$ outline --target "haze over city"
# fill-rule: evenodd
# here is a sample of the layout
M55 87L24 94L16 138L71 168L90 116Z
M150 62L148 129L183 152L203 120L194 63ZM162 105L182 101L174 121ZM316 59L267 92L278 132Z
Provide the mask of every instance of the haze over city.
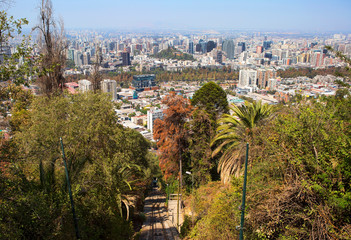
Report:
M313 240L350 239L351 231L351 0L248 0L244 1L230 0L128 0L0 0L0 239L107 239L130 240L306 239Z
M216 1L200 0L184 1L186 0L170 1L153 0L147 1L140 0L124 1L103 0L99 1L87 0L53 0L55 15L64 19L66 28L120 29L129 30L137 29L170 30L190 30L194 29L209 30L241 30L274 31L332 32L347 32L351 30L351 1L343 0L328 1L324 0L312 0L282 1L278 0L266 1L253 0L243 1L222 0ZM31 27L37 22L40 1L32 0L16 0L7 11L16 18L23 17L28 18Z

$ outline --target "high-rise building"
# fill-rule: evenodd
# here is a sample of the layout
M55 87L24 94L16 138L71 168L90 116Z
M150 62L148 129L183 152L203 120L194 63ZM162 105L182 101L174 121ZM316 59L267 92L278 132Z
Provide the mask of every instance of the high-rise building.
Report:
M277 72L275 70L271 69L261 69L257 70L257 83L258 87L263 89L267 87L268 85L268 80L271 79L276 78L277 76Z
M124 51L121 53L122 59L122 64L123 66L127 66L131 65L130 57L130 53L126 51Z
M246 61L248 57L248 53L249 52L246 51L242 52L239 56L239 62L246 62Z
M0 47L0 64L6 57L10 57L11 55L11 50L9 46L5 45L6 46L2 45Z
M78 81L79 89L80 92L86 92L92 90L92 84L89 80L85 79L81 80Z
M239 42L238 45L238 47L242 47L242 51L245 51L246 50L246 46L245 42Z
M263 48L266 50L270 48L273 43L272 41L264 41L263 44Z
M246 50L245 43L243 42L239 42L236 47L235 50L235 54L238 55L245 51Z
M72 49L68 49L68 59L74 61L74 51L76 50Z
M230 59L234 59L234 54L235 46L233 40L225 40L222 45L222 50L226 53L226 57Z
M91 63L90 58L90 54L86 52L84 52L83 55L83 59L82 64L85 65L89 65Z
M188 51L190 54L194 54L194 44L191 40L191 43L190 41L188 47Z
M263 51L263 47L261 46L257 46L256 48L256 52L257 54L261 54Z
M239 75L239 82L238 86L241 87L249 87L256 86L257 78L257 71L253 70L240 70Z
M123 51L125 46L122 42L121 44L118 44L118 49L119 51Z
M136 50L142 51L143 47L141 44L136 44Z
M216 43L213 41L209 41L207 44L207 49L206 50L207 52L211 52L215 47L216 49Z
M200 48L201 53L207 53L207 42L201 39L199 42Z
M223 55L222 51L217 51L216 58L216 62L219 62L217 63L222 64Z
M201 52L201 44L196 44L195 47L195 51L197 52Z
M154 122L156 119L160 119L163 120L164 114L163 115L163 110L161 109L157 109L153 110L147 111L147 129L149 129L153 134L153 130Z
M76 66L82 66L83 64L83 56L81 52L79 51L75 51L74 60Z
M116 48L117 44L116 42L110 42L109 45L109 51L113 51L117 49L117 46Z
M152 53L153 55L157 54L159 50L159 46L155 45L157 46L153 46Z
M106 79L102 81L101 82L101 88L102 92L109 93L111 94L112 98L112 100L117 100L117 85L115 80Z

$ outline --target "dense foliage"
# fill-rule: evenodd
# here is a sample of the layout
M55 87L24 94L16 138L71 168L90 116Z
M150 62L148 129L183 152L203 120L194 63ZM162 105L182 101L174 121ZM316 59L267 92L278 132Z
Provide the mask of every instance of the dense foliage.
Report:
M224 90L217 84L213 82L207 82L209 83L205 83L198 91L197 90L191 100L192 105L199 108L204 110L208 113L210 117L214 122L224 113L228 113L229 111L227 96Z
M184 69L181 71L172 72L170 71L166 71L160 68L151 71L135 72L137 71L124 72L116 73L118 72L113 72L103 75L103 78L107 78L115 80L125 87L133 81L133 75L148 74L156 74L156 81L160 82L167 81L210 81L233 80L238 80L238 71L232 71L230 67L214 68L208 68L202 67L197 69L189 68ZM77 81L81 79L85 79L88 77L84 75L80 75L78 76L68 76L66 80L68 81Z
M268 124L259 126L252 138L250 149L247 200L247 210L245 224L245 234L247 239L348 239L351 234L351 167L351 142L350 135L351 117L347 109L351 109L351 98L345 98L329 97L318 101L302 100L297 104L281 108L274 119ZM200 207L197 211L198 222L189 235L194 239L214 239L226 233L229 239L233 239L240 233L233 227L239 225L239 211L238 207L241 203L241 194L242 178L233 177L230 188L215 191L211 197L207 193L206 198L197 198L195 206L200 206L208 202L208 207L204 209ZM207 185L198 190L198 194L203 195L200 191L207 188L212 191L213 186ZM221 227L214 228L213 224L218 221L222 221Z
M184 53L179 51L172 47L168 47L167 49L163 50L162 50L154 55L152 55L152 57L164 59L169 59L182 60L186 60L195 61L194 57L190 54Z
M329 75L340 76L347 77L351 77L351 73L347 69L339 67L334 67L330 68L317 69L309 68L301 68L299 69L291 68L284 70L278 70L277 75L281 77L282 78L287 78L306 77L313 78L318 75L324 75L322 76Z
M51 97L36 97L30 106L26 120L20 123L11 141L1 147L1 156L3 167L0 172L1 193L0 198L0 239L53 239L74 238L73 222L70 209L59 140L62 136L64 145L78 218L78 224L83 239L129 239L133 233L133 227L130 219L137 203L131 200L140 198L152 176L152 171L156 170L154 160L148 152L149 144L141 135L133 130L124 128L118 124L113 107L108 95L88 93L88 94Z
M31 55L32 48L30 47L29 42L30 38L22 34L22 27L28 24L28 22L25 18L17 19L17 20L7 14L5 11L1 10L0 13L0 81L7 81L11 79L13 83L20 84L27 83L25 78L37 71L34 64L36 63L35 59ZM10 41L17 36L21 36L23 41L16 47L16 51L11 54L7 54L8 50L10 53ZM18 60L22 58L22 64L18 67Z

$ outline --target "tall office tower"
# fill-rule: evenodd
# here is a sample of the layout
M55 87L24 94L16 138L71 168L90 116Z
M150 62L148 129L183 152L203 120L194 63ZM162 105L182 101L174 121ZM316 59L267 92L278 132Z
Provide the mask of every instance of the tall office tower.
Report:
M68 59L72 60L73 62L74 60L74 54L75 50L73 49L68 49Z
M207 42L201 39L199 42L201 48L201 52L204 54L205 53L207 53Z
M134 56L134 54L137 49L136 48L136 44L131 44L130 48L131 46L131 55Z
M117 43L115 42L110 42L109 45L109 51L113 51L117 49L116 48Z
M242 53L243 51L243 46L241 45L237 45L235 49L235 55L238 55Z
M130 57L130 53L126 51L124 51L121 53L122 59L122 64L123 66L127 66L131 65Z
M238 86L241 87L247 87L256 86L257 76L257 71L253 70L240 70L239 75L239 82Z
M195 51L197 52L201 52L201 44L199 43L195 45Z
M222 50L226 53L226 57L230 59L234 59L234 55L235 47L233 40L225 40L222 45Z
M214 48L216 48L217 45L216 44L214 41L209 41L207 44L207 49L206 50L207 52L211 52Z
M154 55L158 53L159 49L159 47L157 46L153 46L152 53Z
M288 58L289 58L290 55L289 50L282 50L281 55L281 59Z
M270 48L273 43L272 41L264 41L263 44L263 48L266 50Z
M241 46L242 47L242 51L245 51L246 50L246 46L245 42L239 42L238 44L239 48Z
M76 66L82 66L83 64L83 56L81 52L79 51L75 51L74 60Z
M86 92L92 90L92 84L89 80L85 79L81 80L78 81L79 89L80 92Z
M222 64L223 55L222 51L217 51L216 58L216 62L219 62L217 63Z
M102 92L109 93L111 94L112 98L112 100L117 100L117 85L115 80L105 79L102 81L101 82L101 88Z
M190 54L194 54L194 43L191 41L190 40L188 47L188 51Z
M146 42L146 48L148 51L152 50L152 46L151 42Z
M257 46L256 48L256 52L257 54L261 54L263 51L263 47L261 46Z
M125 46L123 43L120 43L118 46L118 50L121 51L123 51Z
M83 65L89 65L90 63L90 54L86 52L84 52L83 55L83 63L82 61Z
M136 44L136 50L142 51L143 47L143 45L141 44Z
M272 55L273 56L271 52L265 52L264 57L265 58L267 58L272 59Z

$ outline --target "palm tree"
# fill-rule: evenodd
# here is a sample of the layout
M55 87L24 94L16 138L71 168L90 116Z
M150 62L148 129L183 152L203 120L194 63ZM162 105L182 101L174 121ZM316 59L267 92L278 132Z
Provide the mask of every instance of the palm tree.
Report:
M140 166L133 164L122 164L118 161L108 166L106 164L104 167L104 171L106 178L106 185L104 186L109 192L114 199L121 216L123 219L123 214L122 205L124 204L126 211L126 218L125 220L129 221L130 203L128 197L128 193L133 190L133 184L140 180L135 178L135 174L142 173Z
M220 172L221 178L224 183L229 182L231 175L239 176L242 164L243 164L243 154L245 150L245 142L252 144L255 133L260 125L271 116L273 109L269 104L264 104L260 101L251 103L246 103L242 106L236 106L232 105L231 110L234 115L226 114L219 120L219 126L217 129L217 133L211 145L219 144L215 149L212 154L213 157L222 151L222 155L218 165L218 172Z

